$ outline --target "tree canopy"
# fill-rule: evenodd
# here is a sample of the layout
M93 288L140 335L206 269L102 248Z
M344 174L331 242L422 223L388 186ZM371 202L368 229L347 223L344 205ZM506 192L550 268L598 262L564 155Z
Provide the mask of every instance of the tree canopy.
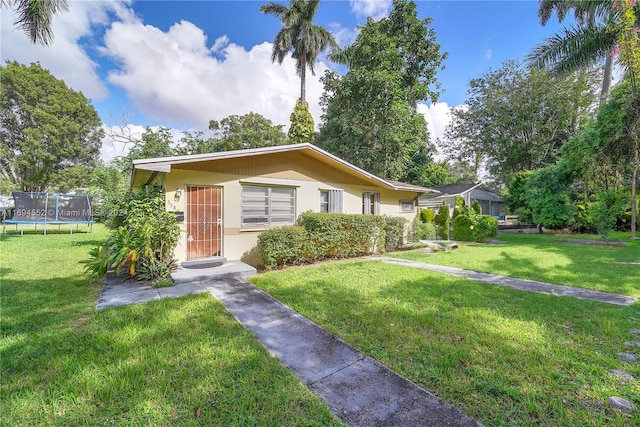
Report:
M595 99L593 91L595 74L591 72L577 73L567 77L555 76L543 71L527 70L516 61L507 61L498 69L489 71L469 83L469 97L463 107L452 109L452 119L441 142L449 157L474 163L479 158L486 163L491 174L498 184L508 184L517 171L530 171L554 164L560 156L559 150L563 143L571 137L589 116Z
M361 168L384 178L419 183L419 177L426 175L415 168L427 166L432 148L424 116L416 111L417 101L428 99L437 100L437 86L436 73L446 55L440 54L440 47L435 41L435 33L428 27L430 20L418 20L415 3L404 0L395 0L390 16L379 21L367 20L367 24L361 28L356 42L331 58L341 61L351 67L343 77L333 72L328 72L323 76L324 92L320 102L323 108L322 124L316 143L321 147Z
M0 137L2 141L0 147L0 175L14 187L27 191L43 191L52 183L52 179L64 169L76 166L94 166L98 160L103 132L100 118L88 99L81 93L68 88L66 84L36 63L27 66L14 62L8 62L0 70Z

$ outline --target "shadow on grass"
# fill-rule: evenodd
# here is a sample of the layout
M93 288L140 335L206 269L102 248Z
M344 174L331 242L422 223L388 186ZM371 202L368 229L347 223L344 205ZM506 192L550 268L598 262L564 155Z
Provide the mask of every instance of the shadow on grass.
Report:
M523 292L419 270L370 262L351 261L318 267L294 269L257 276L250 280L277 298L354 346L464 410L471 416L490 425L515 424L582 425L591 423L615 421L618 415L603 407L604 393L624 393L636 403L640 401L631 384L620 384L607 370L623 367L636 376L640 375L640 368L632 364L625 365L617 359L616 353L624 341L629 339L628 328L637 326L628 320L640 308L640 304L624 308L587 301ZM575 400L575 408L569 408L565 402Z
M110 309L75 319L79 310L67 306L66 318L52 325L44 321L30 330L21 331L14 325L7 340L12 343L3 347L3 372L10 379L3 391L5 401L17 406L4 413L5 421L14 421L15 425L23 423L68 425L83 424L90 418L92 424L154 424L257 425L296 424L296 419L307 419L322 425L336 425L326 408L301 387L296 379L273 359L227 312L207 294ZM24 318L20 326L28 326Z
M640 256L640 241L628 240L626 247L612 247L588 245L579 245L555 242L557 235L525 235L503 234L499 237L505 242L501 244L462 244L458 251L429 255L419 251L402 252L389 255L424 262L459 267L487 273L501 274L509 277L522 278L563 285L580 287L640 297L640 268L634 265L617 263L637 261Z

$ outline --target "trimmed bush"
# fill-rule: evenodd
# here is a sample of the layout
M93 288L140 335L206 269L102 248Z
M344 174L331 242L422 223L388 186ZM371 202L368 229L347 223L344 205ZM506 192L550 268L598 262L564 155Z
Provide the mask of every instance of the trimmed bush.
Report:
M457 241L483 241L496 236L498 228L498 221L493 217L486 215L480 215L472 208L465 208L462 213L455 218L453 222L453 239Z
M385 247L386 251L392 251L397 249L404 244L404 233L406 221L404 218L399 217L395 217L385 216L385 228L384 226L386 240L385 243Z
M434 222L437 226L438 234L441 240L449 240L450 213L449 207L443 202L439 210L434 219Z
M424 223L420 224L418 231L419 236L419 240L435 240L437 237L437 226L433 222Z
M476 241L483 241L488 240L497 236L498 228L498 220L489 215L480 215L476 227Z
M453 224L453 239L457 241L464 241L471 242L476 241L475 232L475 222L471 216L463 214L460 214L454 219Z
M422 222L426 223L431 222L434 220L435 216L435 212L431 209L426 208L428 209L421 209L420 214L420 215Z
M385 232L384 228L385 218L380 216L330 213L316 213L309 211L300 215L298 219L298 225L304 227L309 235L310 243L308 250L309 258L317 259L328 258L341 258L357 256L371 253L377 250L383 251L385 247Z
M260 257L264 265L269 268L296 263L305 253L305 247L309 237L308 233L303 227L297 226L285 226L280 228L270 229L263 232L258 236L258 242L257 246Z
M471 205L471 208L478 214L482 214L482 211L480 203L476 200L474 200Z

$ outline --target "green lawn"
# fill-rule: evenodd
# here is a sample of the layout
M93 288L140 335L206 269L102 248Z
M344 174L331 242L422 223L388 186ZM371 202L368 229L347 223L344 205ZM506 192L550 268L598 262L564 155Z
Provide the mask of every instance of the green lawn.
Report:
M627 347L623 343L632 339L628 328L640 328L640 303L628 308L587 301L518 291L423 270L371 261L348 260L268 272L249 279L256 285L364 352L459 408L486 425L533 426L640 425L640 409L632 415L622 414L607 407L607 399L611 396L625 397L640 408L640 389L638 383L621 380L610 373L609 369L623 369L640 379L640 364L619 361L617 351L631 351L640 357L640 349ZM552 251L563 255L567 276L578 275L581 263L570 257L571 249ZM600 248L602 260L614 258L607 249ZM551 243L535 243L532 239L530 247L545 247ZM630 289L633 285L628 279L620 281ZM535 271L517 263L521 271ZM482 263L492 265L488 257ZM462 247L458 254L466 254Z
M390 256L434 264L458 267L483 272L489 272L517 278L521 278L622 294L640 298L640 265L624 264L631 262L640 263L640 240L629 240L629 233L613 233L612 237L627 243L626 247L614 247L554 242L558 238L570 238L599 240L598 236L588 235L520 234L504 233L497 237L503 244L461 244L457 250L428 254L422 249L387 254Z
M94 312L99 286L84 275L78 261L86 257L89 249L103 242L106 236L104 228L98 226L94 233L49 232L47 236L26 231L24 236L10 234L0 238L1 318L0 354L1 371L0 426L61 425L339 425L323 403L300 384L299 380L283 367L208 294L155 302Z

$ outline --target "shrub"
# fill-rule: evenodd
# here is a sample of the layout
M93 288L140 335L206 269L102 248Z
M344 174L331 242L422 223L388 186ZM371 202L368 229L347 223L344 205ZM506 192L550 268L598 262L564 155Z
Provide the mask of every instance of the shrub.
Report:
M620 192L608 191L600 191L597 195L597 199L591 206L591 215L596 230L602 238L606 238L611 230L615 229L619 217L623 216L625 210L629 203L628 197Z
M437 225L438 234L441 240L449 240L450 213L448 205L443 202L437 214L434 219L434 223Z
M470 215L460 214L455 219L453 222L453 239L457 241L466 241L471 242L476 240L475 233L475 222Z
M266 267L271 268L294 263L304 256L306 243L309 239L309 235L303 227L297 226L286 226L267 230L259 235L257 245L261 260Z
M404 244L404 235L406 220L400 217L395 217L385 216L385 224L384 228L385 234L385 251L391 251L396 250Z
M130 194L126 206L127 214L121 226L114 230L107 240L103 248L96 248L90 251L88 260L81 261L85 266L86 271L96 274L104 274L108 268L115 268L118 275L125 266L129 276L142 280L154 280L158 278L167 277L175 266L173 258L173 250L177 244L179 237L179 228L174 214L166 211L164 189L158 188L146 187L139 192ZM104 264L105 257L107 260L105 269Z
M309 211L302 213L298 219L298 224L306 229L311 244L308 248L308 252L311 258L319 259L326 258L340 258L356 256L372 253L376 250L384 251L385 246L385 232L384 228L385 218L380 216L358 214L318 213Z
M435 212L431 209L426 208L428 209L421 209L420 214L420 215L422 222L426 223L431 222L434 220L435 216Z
M427 222L429 223L424 223L420 224L418 231L420 240L435 240L437 237L437 229L436 225L432 222Z
M422 222L422 216L419 212L414 218L410 225L408 232L407 238L408 242L417 242L420 240L435 240L437 236L437 227L434 222Z
M478 200L474 200L471 205L471 208L478 214L482 214L482 211L480 203L479 204Z
M476 241L484 241L493 238L497 236L498 228L498 220L488 215L480 215L477 221L476 230Z
M494 218L488 215L481 215L471 208L465 208L461 214L457 216L453 222L453 239L459 241L483 241L496 236L498 228L498 221Z

